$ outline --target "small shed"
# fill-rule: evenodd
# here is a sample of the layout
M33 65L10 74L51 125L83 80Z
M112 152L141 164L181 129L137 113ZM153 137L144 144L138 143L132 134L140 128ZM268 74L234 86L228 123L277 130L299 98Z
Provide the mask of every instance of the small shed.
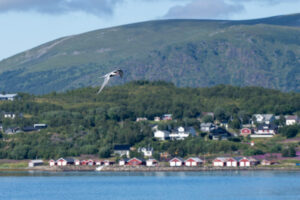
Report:
M159 163L156 159L148 159L146 162L146 166L152 167L153 166L158 166L158 162Z
M74 164L75 162L76 167L77 166L81 165L81 161L79 159L75 159Z
M203 160L199 159L201 158L195 157L191 157L185 160L185 166L198 166L202 164L203 164Z
M55 160L51 159L50 161L49 159L49 166L53 166L57 165L57 162Z
M213 166L216 167L221 167L226 166L226 158L222 157L218 157L214 159L213 162Z
M238 165L238 160L234 158L229 157L231 158L226 158L226 166L229 167L237 167Z
M172 159L169 161L169 163L171 167L178 166L182 166L184 164L184 160L183 159L179 157L176 157Z
M129 160L128 159L127 165L132 166L145 165L146 164L144 159L138 158L134 158L136 157L133 158Z
M31 160L30 162L29 160L28 167L31 167L40 166L44 164L43 160Z

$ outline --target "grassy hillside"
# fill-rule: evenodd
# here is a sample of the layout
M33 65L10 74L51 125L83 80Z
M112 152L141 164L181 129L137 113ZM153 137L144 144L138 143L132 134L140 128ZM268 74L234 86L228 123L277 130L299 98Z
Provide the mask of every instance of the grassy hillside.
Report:
M116 68L122 68L125 72L124 80L115 80L114 85L138 79L171 81L178 86L210 86L218 84L229 84L241 86L249 86L253 85L279 89L285 91L300 91L300 14L253 20L239 21L193 20L167 20L146 22L99 30L58 39L4 60L0 64L0 90L12 92L20 91L40 94L55 91L61 91L86 86L95 86L101 84L99 76Z

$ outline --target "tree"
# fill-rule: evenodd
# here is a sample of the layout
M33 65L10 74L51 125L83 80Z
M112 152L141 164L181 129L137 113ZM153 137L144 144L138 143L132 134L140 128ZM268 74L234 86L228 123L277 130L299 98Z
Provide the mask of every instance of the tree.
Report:
M203 117L201 121L204 123L213 123L213 121L214 121L212 116L208 115L207 115Z

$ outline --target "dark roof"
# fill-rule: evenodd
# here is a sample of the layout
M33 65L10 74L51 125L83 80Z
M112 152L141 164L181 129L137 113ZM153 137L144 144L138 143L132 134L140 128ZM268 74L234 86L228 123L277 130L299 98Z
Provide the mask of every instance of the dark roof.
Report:
M274 124L259 124L257 129L260 130L274 130L278 127Z
M210 131L211 135L226 135L230 136L231 135L226 129L219 127L215 129Z
M130 145L115 145L114 148L114 150L119 151L126 150L130 150Z
M38 129L34 127L30 126L26 126L28 127L24 127L21 129L25 132L38 131Z

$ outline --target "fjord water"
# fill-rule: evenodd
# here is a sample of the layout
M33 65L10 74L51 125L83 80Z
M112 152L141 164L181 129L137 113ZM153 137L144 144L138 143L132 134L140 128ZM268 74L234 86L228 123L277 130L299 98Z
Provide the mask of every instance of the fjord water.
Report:
M221 199L232 200L269 200L300 199L300 172L251 171L231 171L223 172L216 171L212 172L167 172L145 173L133 173L117 172L113 173L105 172L61 172L57 173L51 172L0 172L0 200L29 200L40 199L44 200L87 199L111 199L115 200L124 199L132 200L169 199L175 200L190 199L202 199L217 200Z

